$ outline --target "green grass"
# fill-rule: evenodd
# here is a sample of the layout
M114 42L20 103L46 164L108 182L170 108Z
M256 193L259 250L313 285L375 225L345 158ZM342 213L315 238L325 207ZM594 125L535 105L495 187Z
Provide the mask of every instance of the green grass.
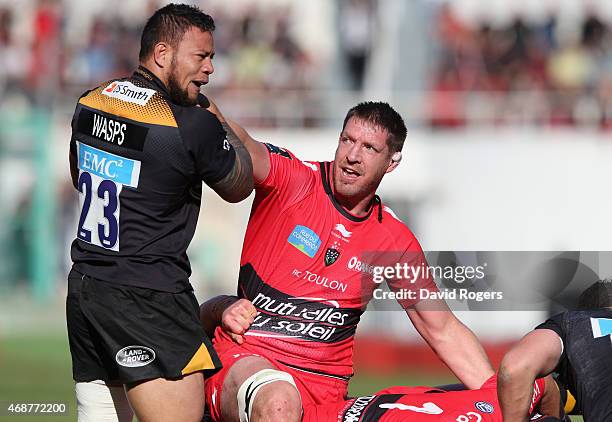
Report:
M451 375L440 375L434 376L426 374L403 373L399 373L392 375L386 375L382 376L374 373L360 373L358 370L350 383L349 388L349 396L355 396L368 395L388 387L405 385L412 386L432 386L450 384L458 382L456 378Z
M0 421L16 419L20 422L40 422L46 420L56 422L76 420L76 404L74 396L74 385L72 379L70 357L67 340L63 334L51 334L47 333L34 336L12 337L0 340L0 402L4 404L8 402L23 403L57 402L67 403L70 415L62 416L44 417L40 416L0 417ZM357 371L350 385L349 392L351 396L367 395L390 386L401 385L439 385L457 382L455 377L442 375L434 376L425 374L401 373L385 376ZM574 421L582 421L580 417Z
M60 334L42 334L38 336L3 338L0 342L0 400L3 404L8 403L66 403L70 414L66 416L21 416L17 419L22 422L32 421L37 422L50 419L55 422L76 420L76 404L74 396L74 385L72 380L70 356L67 339ZM0 420L16 419L4 416Z

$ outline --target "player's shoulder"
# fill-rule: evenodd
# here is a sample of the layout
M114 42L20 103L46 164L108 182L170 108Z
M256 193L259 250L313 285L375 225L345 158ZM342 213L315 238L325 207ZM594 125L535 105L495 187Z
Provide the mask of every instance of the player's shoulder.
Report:
M381 203L382 219L381 224L393 232L398 234L410 237L415 237L411 230L408 226L389 206L382 202Z
M381 209L381 215L382 219L379 219L381 229L387 233L389 237L396 245L399 249L410 249L421 250L420 246L414 234L407 224L388 206L384 203L382 201L380 205Z
M263 143L266 148L271 159L274 159L288 164L292 167L292 171L304 171L304 173L315 175L320 175L321 172L325 163L316 161L304 160L300 158L290 149L272 144L268 142Z
M222 126L217 117L211 112L204 108L197 106L183 106L168 102L176 117L179 127L184 125L204 131L213 129L216 130L221 130Z
M104 82L96 87L85 92L79 97L78 104L103 112L143 123L167 126L177 126L175 118L168 101L155 86L142 79L132 76L128 77L112 79Z

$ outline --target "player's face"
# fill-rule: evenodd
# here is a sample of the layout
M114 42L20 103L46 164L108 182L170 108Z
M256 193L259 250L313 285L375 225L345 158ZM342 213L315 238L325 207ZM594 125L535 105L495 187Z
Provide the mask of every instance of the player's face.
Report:
M214 53L214 44L211 32L204 32L197 28L192 27L184 34L183 38L179 43L172 57L172 61L170 66L168 80L168 90L171 98L177 103L188 106L194 106L197 102L197 96L200 90L200 86L208 83L210 74L214 71L212 60Z
M388 132L361 119L352 117L347 123L340 136L338 147L335 154L334 167L334 191L338 199L346 199L350 204L373 195L384 175L396 166L391 161L391 153L387 144Z

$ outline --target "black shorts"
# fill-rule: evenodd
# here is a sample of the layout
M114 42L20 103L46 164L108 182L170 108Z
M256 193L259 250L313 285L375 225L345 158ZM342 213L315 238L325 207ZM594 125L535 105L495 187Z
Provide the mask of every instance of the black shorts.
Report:
M72 270L68 278L68 293L66 305L68 334L72 359L74 381L85 382L100 379L110 383L126 384L156 378L176 379L197 371L204 371L206 377L221 368L221 363L200 323L198 303L191 289L177 293L166 292L105 282L95 279Z

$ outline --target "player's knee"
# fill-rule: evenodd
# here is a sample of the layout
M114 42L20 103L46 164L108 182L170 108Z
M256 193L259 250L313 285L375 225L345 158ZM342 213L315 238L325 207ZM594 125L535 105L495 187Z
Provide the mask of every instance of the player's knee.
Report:
M250 420L251 422L286 421L300 421L302 412L301 401L299 394L293 385L286 382L274 382L264 387L255 400Z
M300 421L302 409L300 396L292 376L285 372L272 369L264 369L257 372L244 381L237 392L238 414L240 422L292 421Z

